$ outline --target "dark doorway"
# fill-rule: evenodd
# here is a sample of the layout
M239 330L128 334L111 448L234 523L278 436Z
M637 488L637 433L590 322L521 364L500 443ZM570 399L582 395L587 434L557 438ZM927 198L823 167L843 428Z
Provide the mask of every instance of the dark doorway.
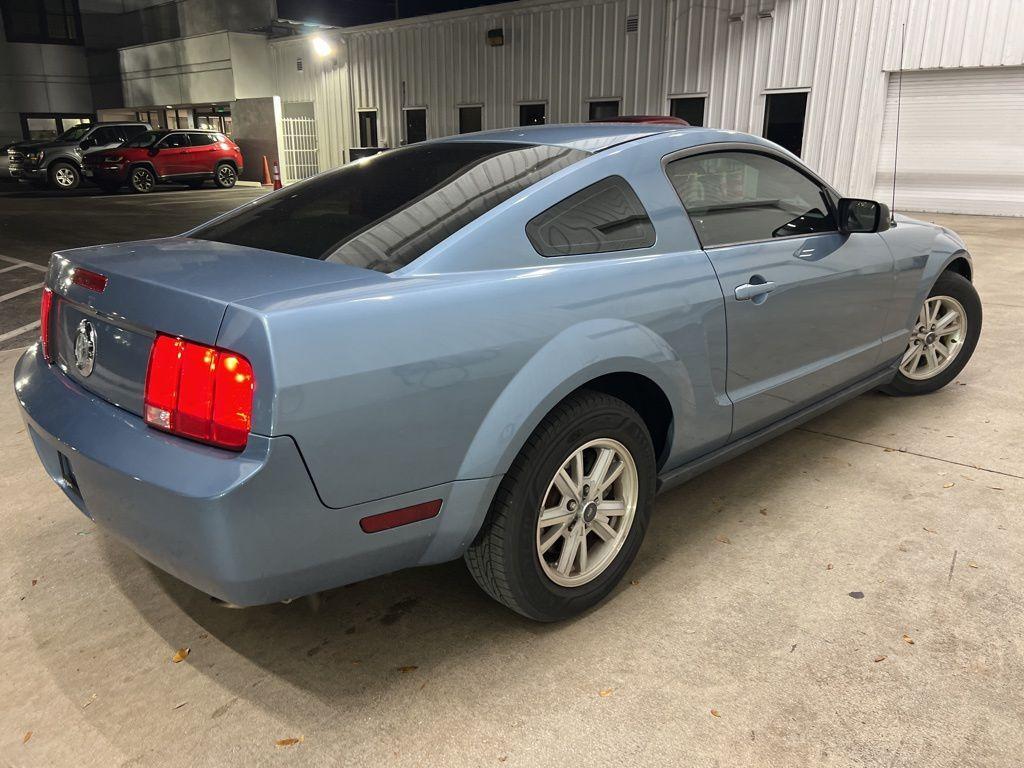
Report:
M421 142L426 140L427 136L426 121L426 109L423 108L405 109L405 134L406 144L412 144Z
M601 121L619 116L619 101L615 100L608 100L606 101L593 101L589 102L589 121Z
M670 99L670 115L684 120L692 126L705 126L705 120L704 115L705 109L705 97L683 97Z
M766 99L763 136L787 149L797 156L801 155L807 100L807 92L785 93L767 94Z
M379 146L378 141L377 115L376 110L364 110L358 112L359 147L375 147Z
M521 104L519 107L519 126L542 125L546 123L546 105L543 103L532 103L530 104Z
M469 106L465 107L459 107L459 133L462 134L482 131L482 107L478 106Z

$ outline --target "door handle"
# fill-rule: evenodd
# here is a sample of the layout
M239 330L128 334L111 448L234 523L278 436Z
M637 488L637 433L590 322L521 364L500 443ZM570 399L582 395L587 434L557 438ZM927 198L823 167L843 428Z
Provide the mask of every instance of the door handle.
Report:
M760 282L747 283L736 287L734 291L735 297L738 301L750 300L754 300L754 303L760 303L758 299L764 300L768 294L775 290L775 283L770 281L764 281L762 277ZM754 276L753 280L760 276Z

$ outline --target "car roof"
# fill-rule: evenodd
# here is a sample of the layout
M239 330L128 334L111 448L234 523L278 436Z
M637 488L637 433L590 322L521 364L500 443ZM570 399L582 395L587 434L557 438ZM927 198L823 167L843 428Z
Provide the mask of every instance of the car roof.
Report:
M697 140L693 143L702 143L723 140L723 136L735 137L736 133L704 128L669 124L645 123L603 123L558 124L491 130L447 137L436 140L444 142L483 141L554 145L593 153L628 142L660 134L685 134Z

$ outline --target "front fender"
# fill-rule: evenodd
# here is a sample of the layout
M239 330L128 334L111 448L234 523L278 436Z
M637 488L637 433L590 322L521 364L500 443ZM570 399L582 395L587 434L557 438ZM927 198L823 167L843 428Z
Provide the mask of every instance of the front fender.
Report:
M460 467L458 478L481 478L505 473L529 436L553 407L573 391L596 378L610 373L635 373L646 377L660 387L667 397L674 414L679 414L683 404L694 400L691 379L685 366L665 340L646 326L618 319L593 319L568 327L550 340L534 354L508 384L493 404L475 435Z

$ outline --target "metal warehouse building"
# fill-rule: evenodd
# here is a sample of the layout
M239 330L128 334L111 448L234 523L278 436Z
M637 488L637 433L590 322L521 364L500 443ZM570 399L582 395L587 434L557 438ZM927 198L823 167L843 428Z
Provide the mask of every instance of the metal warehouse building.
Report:
M1024 216L1024 0L522 0L469 10L270 40L261 45L242 34L232 44L235 91L218 95L228 103L257 95L269 100L265 110L242 122L272 135L287 179L295 180L366 154L376 147L391 147L457 132L548 122L574 122L620 114L676 114L693 123L769 136L801 155L808 164L846 193L889 200L896 149L896 116L900 113L897 208ZM163 105L168 77L177 77L175 101L190 104L216 100L200 93L212 80L201 77L202 61L189 61L187 51L204 47L177 40L171 64L144 46L121 50L126 106ZM221 65L217 78L233 81Z

